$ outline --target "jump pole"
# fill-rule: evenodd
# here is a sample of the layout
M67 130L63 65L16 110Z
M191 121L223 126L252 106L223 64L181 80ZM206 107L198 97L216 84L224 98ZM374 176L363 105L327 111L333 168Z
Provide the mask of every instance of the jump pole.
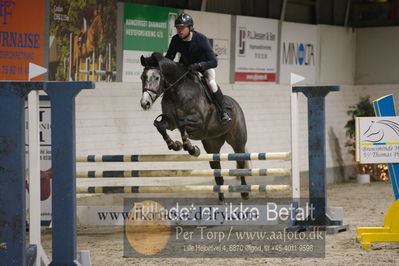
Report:
M89 171L76 171L76 178L114 178L123 177L127 178L140 177L208 177L237 176L290 176L291 174L290 169L284 168L270 168L266 169L189 169L169 170L171 169L163 170L123 170Z
M216 193L221 192L225 193L232 192L268 192L285 191L289 190L289 185L239 185L235 186L231 185L189 185L187 186L80 186L76 188L77 193L210 193L214 192Z
M89 155L77 156L76 162L80 163L89 162L175 162L198 161L226 161L249 160L282 160L287 161L291 159L291 152L270 152L268 153L233 153L211 154L200 154L198 157L187 154L150 154L114 155Z

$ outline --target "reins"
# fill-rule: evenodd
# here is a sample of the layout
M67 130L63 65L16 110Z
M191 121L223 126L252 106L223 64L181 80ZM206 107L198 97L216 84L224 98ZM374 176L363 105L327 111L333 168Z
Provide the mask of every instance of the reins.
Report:
M189 73L189 71L188 69L185 73L172 84L170 85L165 89L164 90L163 92L165 92L175 85Z

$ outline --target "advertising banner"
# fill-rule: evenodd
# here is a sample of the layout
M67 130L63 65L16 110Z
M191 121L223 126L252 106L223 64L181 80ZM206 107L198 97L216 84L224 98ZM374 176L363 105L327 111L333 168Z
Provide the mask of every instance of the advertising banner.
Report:
M92 0L84 1L62 0L50 0L50 33L49 80L71 80L114 81L116 77L116 32L117 22L116 18L117 8L117 0Z
M317 26L313 25L284 22L282 26L281 46L280 53L280 78L279 82L282 84L290 84L290 73L295 73L305 77L306 84L315 84L316 80L316 72L318 49Z
M360 117L356 118L356 142L357 146L356 150L360 163L364 164L371 163L399 163L399 117L395 116L391 116L387 117Z
M123 44L123 73L122 80L125 82L140 82L140 76L142 71L142 67L140 63L140 55L148 55L154 51L161 52L165 52L167 51L170 40L176 32L174 26L174 22L177 16L179 9L174 9L126 3L124 5L124 21Z
M277 44L278 20L238 16L237 15L235 38L236 38L235 53L235 67L234 82L261 82L276 83L277 56Z
M1 27L0 50L0 80L28 80L29 62L42 66L44 63L44 44L45 0L30 1L24 0L5 0L0 2L0 23Z

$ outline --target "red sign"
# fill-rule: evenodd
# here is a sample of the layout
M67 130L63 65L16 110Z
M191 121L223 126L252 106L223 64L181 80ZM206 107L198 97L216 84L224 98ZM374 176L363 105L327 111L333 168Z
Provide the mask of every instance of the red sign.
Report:
M276 80L276 73L257 73L239 72L235 72L235 81L244 82L275 82Z
M28 80L29 66L29 61L43 67L44 62L44 43L45 5L45 0L0 0L0 80ZM40 77L35 79L41 79Z

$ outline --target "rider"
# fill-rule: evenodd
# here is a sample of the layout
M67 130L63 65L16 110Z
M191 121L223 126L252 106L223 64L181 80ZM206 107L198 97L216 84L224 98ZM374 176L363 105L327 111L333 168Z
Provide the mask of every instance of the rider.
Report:
M221 119L223 124L224 124L232 120L224 108L223 103L223 95L215 80L215 69L217 66L217 59L206 36L198 32L193 30L193 18L189 15L182 12L175 21L175 26L177 30L177 34L172 39L167 52L166 57L172 60L175 58L177 52L181 53L180 62L187 66L189 70L196 71L200 71L204 76L215 97L216 100L222 111Z
M83 17L83 20L79 35L78 36L78 41L79 45L83 45L81 44L85 42L84 41L83 38L85 34L87 31L87 21L85 17Z

